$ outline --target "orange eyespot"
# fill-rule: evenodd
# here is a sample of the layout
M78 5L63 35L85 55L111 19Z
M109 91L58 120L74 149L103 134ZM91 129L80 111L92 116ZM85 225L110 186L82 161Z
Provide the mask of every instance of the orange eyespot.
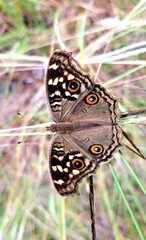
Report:
M92 105L96 104L99 100L99 98L96 94L92 93L90 93L90 94L86 96L85 101L87 104Z
M90 152L95 155L98 155L102 153L104 149L102 146L103 145L95 144L93 145L91 145L90 148Z
M79 170L81 170L85 165L84 161L82 159L76 158L72 160L72 163L73 167Z
M68 83L68 91L72 93L73 93L77 92L80 88L81 85L80 82L75 79L71 81Z

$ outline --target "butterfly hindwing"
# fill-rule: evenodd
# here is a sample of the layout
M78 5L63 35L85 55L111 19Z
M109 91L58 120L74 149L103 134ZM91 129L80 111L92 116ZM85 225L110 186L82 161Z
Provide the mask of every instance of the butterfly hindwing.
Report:
M78 185L81 180L90 175L95 171L98 165L97 162L87 157L73 144L68 140L62 136L58 134L53 137L53 138L51 142L51 149L49 162L50 164L50 169L51 177L55 186L55 187L60 194L65 196L70 195L76 194L78 189Z

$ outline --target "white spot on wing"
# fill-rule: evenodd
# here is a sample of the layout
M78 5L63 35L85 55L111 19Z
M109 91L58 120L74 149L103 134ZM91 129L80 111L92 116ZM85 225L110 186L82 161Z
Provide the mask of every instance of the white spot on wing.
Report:
M78 157L82 157L82 155L83 154L79 153L74 154Z
M63 83L62 86L63 89L66 89L66 83Z
M70 167L70 162L67 162L66 165L68 167Z
M71 96L71 94L67 91L65 91L65 95L67 96Z
M57 102L59 101L51 103L51 105L52 107L57 105L58 107L58 105L61 106L61 102Z
M62 161L64 157L65 156L59 156L58 159L60 161Z
M59 90L56 90L55 93L55 95L60 96L61 96L61 94Z
M81 172L79 170L75 169L73 169L72 173L75 175L77 175Z
M74 96L77 100L78 96L77 94L73 94L73 98Z
M58 151L63 151L63 147L60 147L60 145L58 146L53 146L53 150L54 149Z
M55 63L53 64L50 66L49 65L49 69L53 69L56 70L59 66Z
M58 78L55 78L54 83L53 81L53 85L57 85L58 83Z
M56 166L52 166L53 171L57 171L57 167Z
M59 82L63 82L64 78L62 77L60 77L59 80Z
M52 85L53 84L53 80L51 79L48 80L48 85Z
M63 172L63 168L59 165L57 165L58 170L61 172Z
M72 160L74 157L74 155L69 155L68 159L69 157L69 160Z
M55 180L54 179L54 183L61 185L65 182L61 179L57 180L59 181Z
M71 80L74 79L74 75L70 74L69 74L67 78L69 79L67 80Z
M55 93L52 93L50 96L50 97L54 97Z
M64 172L68 172L68 168L64 168Z

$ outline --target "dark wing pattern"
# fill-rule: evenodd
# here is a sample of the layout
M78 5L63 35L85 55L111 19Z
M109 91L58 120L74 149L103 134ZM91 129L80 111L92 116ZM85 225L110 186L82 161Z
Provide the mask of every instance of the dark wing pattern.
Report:
M90 158L89 158L77 149L75 145L71 143L70 139L69 138L67 139L57 134L58 135L54 136L51 142L51 148L49 163L50 161L50 170L51 176L53 180L54 185L58 192L63 196L65 196L77 194L78 190L78 186L79 182L90 175L94 173L98 165L97 161Z
M76 61L72 58L72 54L67 52L63 51L56 50L53 54L50 59L48 68L46 76L46 91L47 101L51 110L52 116L54 121L56 122L60 122L71 109L76 106L85 93L89 91L89 89L93 88L94 83L92 81L89 74L82 72L81 71Z

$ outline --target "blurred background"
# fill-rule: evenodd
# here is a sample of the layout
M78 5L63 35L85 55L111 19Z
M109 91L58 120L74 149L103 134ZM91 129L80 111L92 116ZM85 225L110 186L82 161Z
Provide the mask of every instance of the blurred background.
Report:
M6 1L0 0L0 128L0 234L0 240L23 240L27 239L40 240L76 240L91 240L90 223L90 215L88 199L88 194L86 190L86 181L82 182L79 189L80 195L65 199L61 198L54 188L49 175L49 164L48 160L50 135L46 135L45 123L52 122L51 117L46 105L44 85L45 73L50 55L56 49L71 51L75 57L86 71L91 73L95 81L100 83L114 96L120 99L119 112L138 110L146 108L146 62L145 58L146 48L146 20L145 15L146 1L130 0L126 1L104 0L96 1L92 0L72 2L68 0L62 1L14 0ZM97 240L111 239L118 240L146 240L146 161L124 146L120 152L115 154L114 159L109 163L102 165L94 177L95 186L96 224ZM146 157L146 114L135 116L121 121L121 126L139 149ZM123 138L122 140L125 144L129 144ZM18 127L17 131L11 131ZM36 133L36 136L28 136ZM37 124L41 124L38 129Z

